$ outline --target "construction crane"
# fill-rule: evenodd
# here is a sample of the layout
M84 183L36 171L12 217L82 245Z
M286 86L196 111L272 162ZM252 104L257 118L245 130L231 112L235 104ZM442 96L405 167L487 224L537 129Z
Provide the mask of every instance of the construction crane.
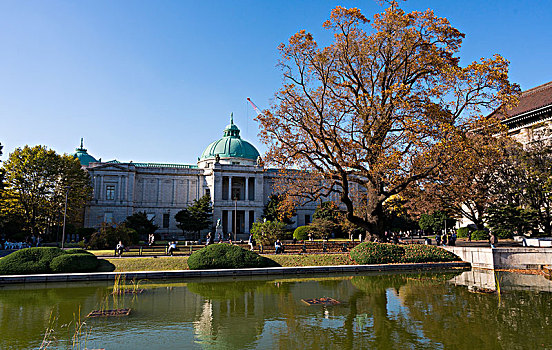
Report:
M257 114L257 115L261 115L263 114L261 110L254 104L252 100L248 97L247 100L250 103Z

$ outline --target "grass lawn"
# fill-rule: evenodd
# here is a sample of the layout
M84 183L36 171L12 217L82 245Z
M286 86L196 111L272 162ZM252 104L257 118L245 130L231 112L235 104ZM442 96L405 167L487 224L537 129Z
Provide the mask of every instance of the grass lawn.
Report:
M320 266L343 265L352 265L355 263L351 261L348 252L343 254L313 254L291 255L264 255L267 257L275 261L281 265L285 267L310 266Z
M181 270L188 269L187 261L188 257L161 257L155 258L151 257L139 258L106 258L116 267L115 272L144 271ZM302 255L264 255L285 267L310 266L349 265L355 264L349 258L349 254L306 254Z
M187 261L188 257L176 257L161 257L155 258L151 257L141 258L107 258L107 260L116 266L115 272L142 271L152 271L175 270L187 270L188 268Z

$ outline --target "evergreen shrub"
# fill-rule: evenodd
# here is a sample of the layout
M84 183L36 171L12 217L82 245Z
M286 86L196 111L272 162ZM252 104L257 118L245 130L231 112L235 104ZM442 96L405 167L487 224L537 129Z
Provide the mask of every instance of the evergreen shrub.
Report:
M307 240L310 229L308 226L300 226L296 228L293 233L293 237L297 239L298 240Z
M63 254L53 259L50 265L52 272L57 273L89 272L95 271L98 266L99 262L96 256L89 254Z
M487 230L477 230L472 232L472 240L488 240L489 238L489 234Z
M49 273L51 272L50 263L56 257L65 254L62 250L56 247L34 247L32 248L25 248L12 253L0 259L0 274L34 274Z
M513 234L510 230L504 229L497 229L493 231L499 239L509 239L513 238Z
M400 262L408 263L437 262L441 262L456 261L461 260L458 256L440 247L431 245L413 244L411 245L404 245L405 254L403 258Z
M416 244L412 245L400 245L385 243L364 242L352 249L350 253L351 258L358 264L374 264L397 263L406 263L439 262L456 261L460 260L456 255L442 248L436 246Z
M29 274L37 274L67 272L89 272L96 271L100 261L92 253L79 249L71 249L64 251L56 247L34 247L19 250L8 255L0 259L0 275Z
M467 238L470 231L471 230L467 227L462 227L458 229L457 230L457 237L462 238Z
M88 251L84 249L76 248L72 248L74 249L68 249L64 251L67 254L82 254L95 255L89 251Z
M360 264L382 264L400 262L400 261L404 255L405 251L403 247L398 245L386 243L363 242L351 250L350 253L351 258L356 262Z
M188 259L187 261L189 268L193 270L204 269L230 269L235 268L278 267L280 265L272 260L262 256L254 252L247 250L235 245L221 243L219 244L213 244L193 253Z

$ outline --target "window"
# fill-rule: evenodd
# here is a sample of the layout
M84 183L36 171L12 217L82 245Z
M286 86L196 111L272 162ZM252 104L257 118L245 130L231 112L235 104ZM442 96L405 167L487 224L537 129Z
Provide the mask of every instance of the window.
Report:
M106 199L109 200L114 200L115 196L115 185L107 185L106 188Z
M205 195L210 197L210 189L206 189L205 191Z
M170 214L163 214L163 228L169 228L169 226Z
M307 225L311 223L311 216L309 215L305 215L305 225Z
M113 221L113 213L111 212L105 212L104 215L104 222L108 223L112 223Z

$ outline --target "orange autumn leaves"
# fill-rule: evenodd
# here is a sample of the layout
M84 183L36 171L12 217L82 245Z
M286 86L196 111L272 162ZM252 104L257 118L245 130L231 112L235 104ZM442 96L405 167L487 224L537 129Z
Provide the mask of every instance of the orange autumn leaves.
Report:
M358 9L335 8L323 27L334 32L334 43L320 48L310 33L300 31L279 47L281 54L280 64L284 81L271 108L257 118L261 125L260 137L269 149L267 156L269 162L282 168L300 170L290 176L280 176L276 186L281 193L287 193L290 203L334 196L343 203L349 220L378 236L382 231L382 203L391 196L400 193L416 182L434 175L437 168L454 157L467 131L479 128L480 132L492 133L491 127L497 125L483 118L483 111L514 103L520 88L508 81L508 61L497 55L460 68L458 54L464 36L445 19L436 17L431 10L406 13L393 2L386 10L369 21ZM364 203L363 214L356 210L358 203Z

